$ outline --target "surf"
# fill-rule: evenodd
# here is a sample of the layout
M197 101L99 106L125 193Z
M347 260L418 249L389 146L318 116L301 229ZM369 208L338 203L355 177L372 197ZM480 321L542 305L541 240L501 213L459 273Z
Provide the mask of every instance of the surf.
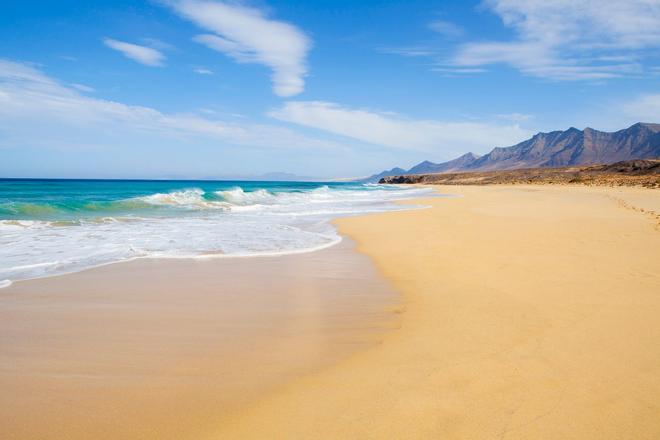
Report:
M430 189L400 188L387 186L331 183L124 181L73 182L60 181L50 186L47 181L22 185L12 182L10 191L0 182L0 285L5 286L14 281L70 273L101 265L141 258L221 258L266 256L315 251L336 244L341 240L329 221L336 217L411 208L395 204L396 201L430 194Z

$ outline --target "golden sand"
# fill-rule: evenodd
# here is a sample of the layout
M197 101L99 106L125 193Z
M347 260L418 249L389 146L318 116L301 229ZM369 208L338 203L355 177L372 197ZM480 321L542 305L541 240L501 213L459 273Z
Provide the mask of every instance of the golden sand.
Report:
M0 439L140 438L145 439L490 439L659 439L660 431L660 192L652 190L546 186L453 187L437 188L460 197L423 200L432 208L338 220L341 231L353 238L402 295L397 329L390 329L381 344L374 345L387 323L381 309L392 297L371 298L385 290L369 272L371 267L340 248L294 257L226 262L139 262L105 267L69 276L16 284L0 294Z
M440 192L459 194L463 197L425 200L433 208L338 220L341 231L357 240L361 251L371 256L377 265L402 293L401 326L379 346L358 354L333 367L297 380L240 411L207 438L312 439L491 439L660 439L660 224L660 191L629 188L495 186L491 187L439 187Z
M391 313L384 310L396 303L396 296L366 257L355 252L349 241L319 252L291 256L210 260L143 260L106 266L71 275L17 283L0 291L0 440L67 440L186 439L197 440L223 424L223 417L270 390L343 359L354 352L372 346L391 325Z

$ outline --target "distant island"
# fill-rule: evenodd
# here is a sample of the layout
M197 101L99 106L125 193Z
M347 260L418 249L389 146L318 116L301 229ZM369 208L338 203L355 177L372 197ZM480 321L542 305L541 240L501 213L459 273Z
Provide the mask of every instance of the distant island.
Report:
M547 133L539 133L527 140L512 146L495 148L487 154L479 156L470 152L450 161L439 163L424 161L407 170L396 167L359 180L365 182L378 182L385 178L392 176L445 173L450 173L560 167L570 167L600 164L609 164L631 160L660 158L660 124L639 122L629 127L615 132L606 132L588 128L582 130L572 127L564 131L554 131Z

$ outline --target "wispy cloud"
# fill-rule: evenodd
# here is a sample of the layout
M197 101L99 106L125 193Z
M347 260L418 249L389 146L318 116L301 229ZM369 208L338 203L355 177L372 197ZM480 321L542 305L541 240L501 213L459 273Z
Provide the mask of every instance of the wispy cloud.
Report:
M523 122L528 120L533 119L533 115L525 114L514 112L515 113L503 114L498 114L495 116L499 119L506 120L514 122Z
M643 95L628 103L623 105L624 112L629 116L633 118L637 121L645 122L660 123L660 93L656 94L649 94Z
M526 74L556 80L599 80L641 73L643 68L639 60L644 57L643 51L647 49L660 49L660 2L653 0L610 0L588 1L562 0L484 0L483 5L500 17L504 25L512 29L516 35L515 39L508 41L471 42L461 46L448 64L461 67L475 67L499 63L508 64Z
M301 93L304 89L304 77L307 72L306 58L312 42L302 31L292 24L268 18L264 11L232 3L203 0L174 0L168 3L179 15L193 22L198 26L213 33L195 36L194 40L226 55L241 63L258 63L269 67L272 71L273 92L279 96L291 96Z
M134 44L109 38L105 38L103 41L106 46L117 51L121 52L124 56L137 62L149 66L163 66L165 58L164 54L158 50L150 47Z
M288 101L283 107L271 111L269 115L277 119L338 134L369 143L384 146L421 151L432 151L438 154L444 154L447 158L469 151L483 152L497 146L509 145L528 137L530 133L515 124L508 125L474 122L428 120L413 120L396 114L344 107L334 103L315 101Z
M381 47L377 49L380 53L398 55L410 57L426 57L434 55L435 51L427 47L421 46L408 46L406 47Z
M195 67L197 68L193 68L193 72L194 72L201 75L212 75L215 73L211 70L206 68L200 67Z
M95 92L95 89L89 86L83 84L75 83L71 83L70 86L80 91L90 93Z
M163 139L168 139L170 145L183 144L189 141L210 141L219 148L237 146L267 148L331 148L337 145L302 135L293 130L272 125L225 121L193 113L164 113L149 107L130 105L83 95L73 86L66 86L28 64L0 59L0 132L4 133L0 146L25 145L49 147L56 144L79 145L83 144L96 145L101 144L121 134L123 142L131 142L131 137L139 134L142 138L164 144ZM35 133L34 126L49 127Z
M464 28L452 22L438 19L433 21L428 25L429 29L442 35L448 38L457 38L462 37L465 33Z
M486 69L480 68L453 67L433 67L428 70L435 72L442 73L446 77L465 76L463 75L482 73L486 71Z
M142 43L147 46L161 51L167 51L176 50L177 48L173 45L156 38L150 37L146 37L141 39Z

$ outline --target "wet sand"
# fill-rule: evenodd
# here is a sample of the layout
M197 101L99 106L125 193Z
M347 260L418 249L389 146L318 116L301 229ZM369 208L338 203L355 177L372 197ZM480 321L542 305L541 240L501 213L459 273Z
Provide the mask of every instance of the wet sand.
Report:
M275 257L204 260L142 260L106 266L70 275L20 282L0 292L0 439L199 439L223 425L227 414L238 412L261 395L379 343L383 334L397 322L392 310L398 299L367 257L356 252L350 239L337 246L314 253Z

